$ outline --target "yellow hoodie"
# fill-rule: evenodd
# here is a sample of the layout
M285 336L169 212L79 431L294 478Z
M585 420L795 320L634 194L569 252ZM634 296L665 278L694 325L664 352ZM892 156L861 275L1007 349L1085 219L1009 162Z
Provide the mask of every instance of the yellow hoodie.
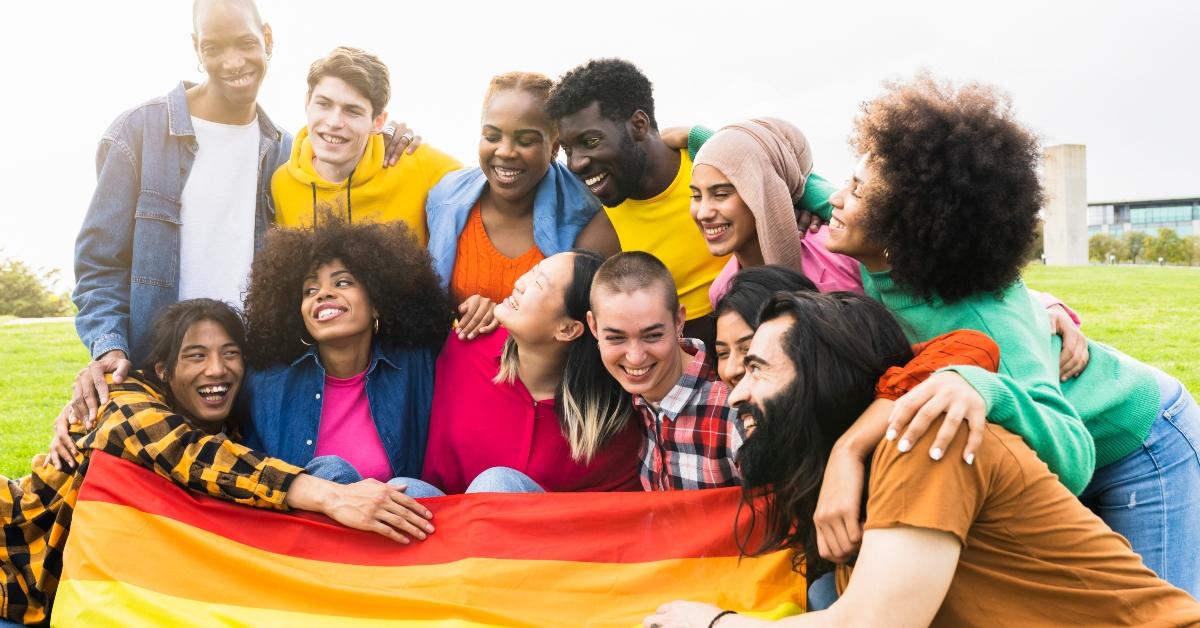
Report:
M404 220L417 236L423 247L428 239L425 215L425 205L428 192L446 173L463 167L456 159L426 144L422 144L413 155L403 155L393 167L383 169L384 139L382 135L372 135L353 173L344 183L329 183L316 172L313 163L313 153L307 126L296 135L289 160L273 174L271 188L276 210L276 223L285 227L311 226L317 208L329 207L336 213L356 221L381 222Z

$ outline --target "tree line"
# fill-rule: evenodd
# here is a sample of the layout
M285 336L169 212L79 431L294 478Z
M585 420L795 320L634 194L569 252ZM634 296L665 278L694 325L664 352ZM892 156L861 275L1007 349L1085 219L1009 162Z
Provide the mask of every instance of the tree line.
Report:
M1200 265L1200 236L1181 237L1171 228L1159 228L1157 236L1139 231L1127 231L1119 238L1104 234L1097 234L1089 237L1089 257L1092 261L1105 262L1157 263L1160 259L1165 263L1177 265Z
M59 273L57 269L48 270L34 269L22 261L0 256L0 289L5 297L0 300L0 316L12 316L30 318L73 315L75 310L68 293L56 294L51 287L57 279Z

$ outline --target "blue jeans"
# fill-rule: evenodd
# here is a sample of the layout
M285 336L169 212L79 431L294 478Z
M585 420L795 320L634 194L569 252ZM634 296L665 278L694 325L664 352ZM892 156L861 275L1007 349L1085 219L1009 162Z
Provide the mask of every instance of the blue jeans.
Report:
M334 455L317 456L304 466L304 471L310 475L340 484L349 484L357 482L363 479L355 467L341 457Z
M836 588L835 573L831 571L817 578L809 588L807 594L806 612L810 612L825 610L832 606L839 598Z
M504 467L492 467L480 473L467 488L465 493L538 493L545 492L543 488L525 474L512 468ZM443 491L422 480L410 478L395 478L388 483L395 484L404 484L408 486L406 493L414 498L441 496L446 495Z
M1178 380L1156 371L1162 399L1160 415L1153 424L1149 435L1140 448L1121 459L1097 470L1080 499L1114 530L1126 538L1148 567L1166 581L1196 597L1200 597L1200 500L1196 497L1200 492L1200 407Z
M545 492L542 488L525 474L507 467L494 467L481 472L467 488L466 493L523 493ZM349 484L359 481L363 478L352 465L338 456L329 455L313 458L305 467L305 472L316 477L342 484ZM405 493L411 497L418 498L444 496L444 492L431 484L416 478L399 477L391 479L388 484L407 486Z

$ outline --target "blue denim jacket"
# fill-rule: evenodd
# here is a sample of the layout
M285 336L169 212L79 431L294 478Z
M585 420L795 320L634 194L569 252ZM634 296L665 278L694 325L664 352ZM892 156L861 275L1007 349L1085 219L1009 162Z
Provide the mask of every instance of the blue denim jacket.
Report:
M533 211L534 240L540 251L547 257L572 248L579 234L601 209L601 205L581 181L559 161L552 161L549 170L539 183L535 193ZM487 183L486 176L480 168L476 167L448 173L429 193L426 205L426 217L429 234L428 248L444 289L448 286L456 258L458 240L464 228L471 209L479 199Z
M190 85L182 82L173 91L119 115L101 138L96 157L98 181L75 245L76 286L72 298L79 310L76 320L78 334L94 358L113 349L122 349L138 365L147 353L152 321L160 309L178 300L181 195L198 149L185 92ZM275 213L270 191L271 176L290 154L291 136L274 125L260 107L257 113L261 134L259 146L259 172L254 235L256 252Z
M315 347L290 364L248 373L238 399L240 416L248 418L244 431L245 443L250 447L302 467L314 458L321 416L325 374ZM376 344L373 348L365 383L369 406L385 451L388 455L394 477L418 477L421 471L427 439L433 392L435 354L431 349L385 348Z

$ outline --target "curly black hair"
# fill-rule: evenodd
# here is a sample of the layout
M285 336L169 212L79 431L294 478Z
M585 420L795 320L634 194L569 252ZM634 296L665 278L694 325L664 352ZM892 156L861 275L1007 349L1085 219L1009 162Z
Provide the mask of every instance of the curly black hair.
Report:
M248 362L258 368L289 363L307 351L300 338L307 336L301 311L302 288L305 277L322 264L339 259L364 287L379 316L378 341L387 346L438 348L446 340L453 314L449 297L441 287L428 253L403 222L350 224L327 211L316 229L275 229L268 233L263 249L256 255L245 299Z
M910 82L886 84L887 93L864 105L851 144L867 157L872 179L864 188L867 238L887 251L894 281L919 296L953 302L977 293L1000 292L1018 278L1033 243L1043 195L1037 172L1042 152L1038 137L1014 119L1010 98L990 85L968 84L959 88L922 73Z
M565 73L551 92L545 106L547 113L556 120L575 113L589 106L594 102L599 102L601 115L615 122L623 122L628 119L638 110L645 112L653 129L658 128L655 116L652 83L633 63L617 58L605 58L592 60Z

